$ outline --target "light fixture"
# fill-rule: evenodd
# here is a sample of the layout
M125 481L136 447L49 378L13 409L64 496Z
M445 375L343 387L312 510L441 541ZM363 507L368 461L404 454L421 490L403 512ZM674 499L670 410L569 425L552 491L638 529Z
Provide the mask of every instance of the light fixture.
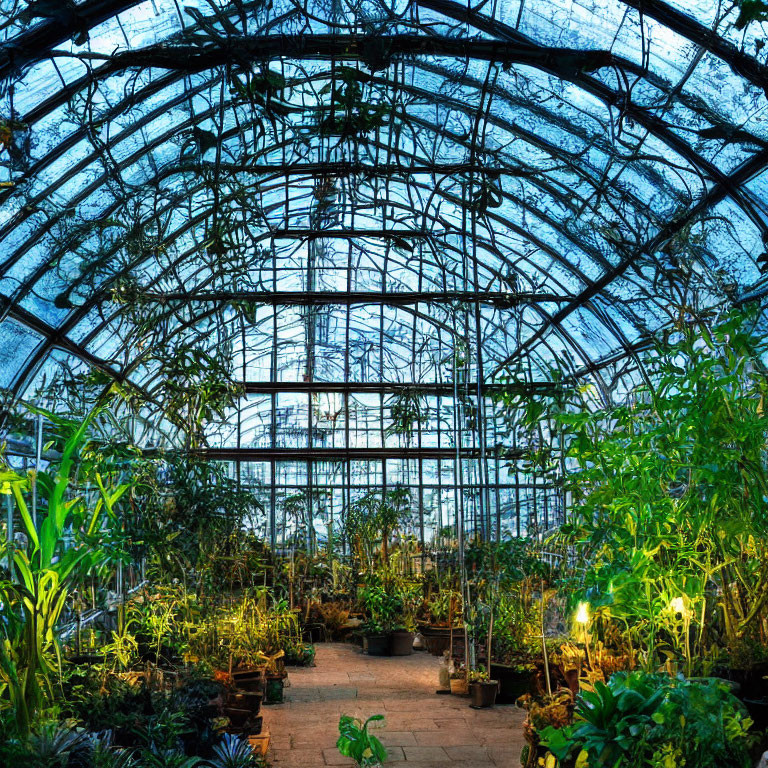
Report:
M590 619L589 611L589 607L588 603L584 602L580 602L577 609L575 617L575 621L580 624L585 625L589 623Z
M683 596L679 596L670 600L669 609L675 614L679 614L684 618L690 618L692 611L687 607L686 602Z

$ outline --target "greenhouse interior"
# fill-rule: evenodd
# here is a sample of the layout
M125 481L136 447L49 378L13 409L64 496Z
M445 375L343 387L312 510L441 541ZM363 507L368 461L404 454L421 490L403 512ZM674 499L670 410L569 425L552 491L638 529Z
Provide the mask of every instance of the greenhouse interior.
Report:
M380 768L766 768L768 755L768 0L0 0L0 768Z

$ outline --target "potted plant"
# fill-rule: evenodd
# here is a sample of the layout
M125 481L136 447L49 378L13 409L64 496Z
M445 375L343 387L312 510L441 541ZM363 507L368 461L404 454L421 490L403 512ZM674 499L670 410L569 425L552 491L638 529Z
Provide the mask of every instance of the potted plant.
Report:
M537 668L535 663L528 657L522 655L518 658L509 659L506 663L491 663L490 668L490 673L498 682L497 699L498 703L514 703L522 696L531 692Z
M513 703L522 695L532 692L536 669L534 659L536 655L532 646L532 640L537 634L534 615L537 611L517 587L502 590L494 606L493 639L489 669L490 676L499 681L497 699L498 703Z
M466 670L462 668L454 671L450 675L450 688L451 694L458 695L468 695L468 682Z
M429 621L421 630L426 642L428 651L435 656L440 656L451 647L452 641L455 650L464 643L464 630L459 624L461 619L463 602L460 592L452 589L442 589L428 601L427 606Z
M573 721L574 698L570 689L559 689L551 694L543 694L539 696L526 695L521 700L521 705L528 713L523 725L523 730L526 743L522 750L520 762L523 768L533 768L543 763L538 762L547 755L548 749L541 742L543 731L551 729L563 729Z
M489 674L482 666L478 669L469 672L469 691L471 698L471 702L470 706L474 708L486 708L494 706L498 689L498 681L489 679Z
M404 580L400 580L395 586L395 591L401 610L397 623L390 636L390 656L403 656L412 654L416 628L416 615L421 602L421 588L420 584Z
M282 661L285 653L282 650L277 653L269 656L265 656L266 661L264 699L264 704L279 704L283 702L283 694L284 682L287 674L282 666Z
M373 620L368 620L363 623L361 627L363 635L363 651L369 655L374 656L389 656L390 648L389 634L380 623Z
M285 661L286 665L299 666L305 666L309 667L313 666L316 652L313 644L300 641L296 642L287 642L284 650L285 654Z
M390 635L395 624L395 620L400 611L400 602L392 588L386 585L377 572L368 575L365 585L360 589L359 594L360 601L368 617L362 626L364 642L364 651L371 655L384 656L390 653Z

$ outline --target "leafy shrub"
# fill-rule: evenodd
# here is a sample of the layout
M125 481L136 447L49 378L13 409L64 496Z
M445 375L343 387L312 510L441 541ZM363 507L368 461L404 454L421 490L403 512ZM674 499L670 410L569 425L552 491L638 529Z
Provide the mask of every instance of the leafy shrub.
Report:
M750 765L749 748L753 737L748 733L752 723L726 684L713 680L701 682L636 671L615 673L607 683L596 682L594 691L583 692L577 700L574 723L561 729L546 727L540 734L541 743L564 765L613 768L620 766L659 768L686 766L690 768L746 768Z
M337 747L341 755L352 758L360 768L372 768L382 765L386 758L386 751L380 740L370 734L368 729L371 722L384 721L384 716L379 714L371 717L364 722L359 719L348 716L342 715L339 722L339 731L340 735L337 741Z

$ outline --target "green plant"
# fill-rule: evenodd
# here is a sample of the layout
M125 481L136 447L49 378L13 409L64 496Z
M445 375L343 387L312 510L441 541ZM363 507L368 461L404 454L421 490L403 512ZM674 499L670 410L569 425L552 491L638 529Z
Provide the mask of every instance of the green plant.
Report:
M341 755L352 758L359 768L374 768L383 764L386 758L386 750L379 739L370 734L369 727L371 723L383 721L384 715L373 715L365 721L348 716L342 715L339 722L339 738L337 742L337 747Z
M191 725L185 712L177 708L166 705L158 712L147 717L144 722L133 728L134 732L140 740L150 751L159 755L164 755L179 749L183 737L191 732Z
M427 611L431 623L440 626L460 626L463 613L463 598L460 592L456 590L447 588L443 588L436 592L427 602Z
M111 631L111 642L103 644L101 651L104 658L103 664L104 676L110 672L125 671L138 659L138 644L134 635L129 631L132 622L124 621L122 626L116 631Z
M262 761L254 755L251 746L247 740L231 734L225 734L221 741L213 748L214 756L209 760L205 764L211 768L256 768L263 765Z
M165 348L158 348L155 353L159 359L162 378L158 387L158 396L162 400L166 417L177 425L184 432L186 449L198 448L206 443L205 424L217 417L224 420L228 409L234 406L242 388L233 380L230 362L226 355L211 355L197 345L183 347L173 347L172 351L166 353Z
M284 650L286 663L301 666L311 666L313 665L316 652L313 644L301 642L286 642Z
M199 757L191 757L187 756L182 752L175 750L164 750L160 751L152 749L142 751L138 763L144 768L197 768L201 765L202 761Z
M183 582L192 570L199 574L197 589L200 594L206 588L213 593L232 587L235 579L255 577L260 561L245 555L240 546L245 540L243 528L255 527L256 516L263 509L251 490L239 486L235 479L228 477L223 464L192 455L170 454L162 459L144 460L136 463L134 471L142 477L137 486L135 512L126 519L127 532L133 540L143 542L134 555L147 557L147 573L154 581L168 583L175 578ZM234 558L246 560L235 565Z
M547 726L540 733L541 742L561 761L576 759L577 763L614 768L625 765L662 767L668 765L688 765L700 768L717 768L724 765L745 768L751 764L749 756L751 722L726 685L713 680L701 682L637 671L614 674L606 685L597 681L593 690L581 693L577 701L573 724L560 729Z
M73 727L72 723L60 723L50 722L39 725L29 734L26 744L30 761L38 768L66 768L72 754L88 746L87 736L84 732Z
M410 445L414 432L418 428L418 424L425 421L429 415L429 407L424 393L418 390L406 389L391 398L387 405L389 406L391 422L386 431L387 435L402 435L408 445Z
M347 512L345 523L345 532L351 546L367 570L373 570L376 561L375 545L380 542L381 561L386 566L389 560L390 538L405 521L411 511L411 496L409 488L399 487L386 491L373 491L366 494L351 504Z
M481 682L485 682L490 680L490 676L488 671L481 664L477 669L469 671L467 677L469 683Z
M526 742L521 755L521 763L526 768L531 768L538 765L537 754L540 743L540 734L550 729L562 729L571 723L573 718L573 694L567 689L561 689L552 694L545 694L538 696L524 695L520 700L527 713L523 728Z
M411 632L415 632L417 628L417 615L423 601L421 584L412 580L404 578L400 578L396 580L394 589L396 597L400 607L400 614L396 621L399 626L406 631Z
M100 496L91 509L81 496L67 497L77 463L78 452L86 439L88 428L97 412L93 411L78 425L53 414L36 409L64 432L61 456L57 466L46 472L31 472L24 478L6 467L0 474L3 492L13 494L28 544L23 549L14 542L4 542L5 553L10 553L13 563L10 579L0 583L0 678L3 682L10 707L14 710L19 734L28 734L31 720L52 700L52 679L60 663L57 623L65 605L70 587L96 563L100 555L99 544L102 518L106 515L114 522L116 504L129 487L126 483L109 490L99 473L94 474ZM45 508L40 521L34 520L24 495L34 485ZM64 546L64 531L71 527L77 535L72 546Z
M367 634L378 634L394 630L402 610L402 601L395 591L391 584L386 583L378 573L367 575L365 583L358 592L358 599L365 612L367 617L364 627Z
M643 356L646 379L617 404L601 402L589 387L555 397L552 403L527 400L528 426L560 436L571 470L565 481L576 503L558 538L562 544L573 547L581 559L572 579L564 584L572 602L588 601L593 617L590 628L600 640L620 639L628 656L637 658L648 672L663 663L678 664L689 674L707 674L718 646L736 646L744 637L760 637L768 608L768 517L763 499L768 493L768 466L764 460L768 432L768 376L763 362L767 346L754 314L733 310L717 318L692 316L683 306L671 328L655 340L654 348ZM530 458L540 472L558 464L548 443Z
M510 664L522 664L530 668L530 662L523 661L530 657L537 633L537 616L540 608L528 597L515 588L500 593L495 607L493 630L493 658L501 663Z
M91 736L90 743L90 752L89 756L90 764L90 768L136 768L136 764L132 753L128 750L115 748L112 743L112 731L107 731L100 734Z
M330 102L314 107L317 115L317 127L320 135L325 136L355 137L385 126L392 118L392 107L384 100L370 101L364 97L363 86L368 80L368 76L353 67L339 66L337 80L324 86L319 92L320 96L330 95Z

